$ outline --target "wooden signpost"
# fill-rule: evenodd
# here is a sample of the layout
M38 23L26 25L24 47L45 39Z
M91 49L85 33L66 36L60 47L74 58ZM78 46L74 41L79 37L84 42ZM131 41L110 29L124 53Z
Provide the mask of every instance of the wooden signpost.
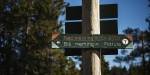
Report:
M117 4L113 4L99 5L99 0L82 0L82 7L80 6L67 7L66 10L66 20L68 20L65 24L66 24L65 29L66 34L65 35L61 35L57 33L53 33L56 35L52 35L52 43L54 44L53 48L67 48L66 52L64 53L67 53L67 51L71 51L71 52L76 53L82 55L82 74L85 75L101 75L101 61L100 54L101 56L101 51L106 51L103 49L114 49L110 52L117 51L117 49L128 48L132 48L132 43L130 39L132 38L128 37L127 37L123 35L117 35L118 31L117 22L116 18L118 17L118 8ZM81 20L79 23L78 21L72 22L68 22L68 21L72 21L74 20ZM100 19L104 19L105 20L100 20ZM73 51L70 50L74 49L74 51ZM79 48L79 52L78 50Z

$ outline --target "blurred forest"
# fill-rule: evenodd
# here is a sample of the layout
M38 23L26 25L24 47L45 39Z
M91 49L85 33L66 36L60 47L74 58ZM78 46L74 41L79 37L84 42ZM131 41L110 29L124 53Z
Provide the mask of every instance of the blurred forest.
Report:
M114 62L118 63L121 66L117 67L112 67L112 69L110 71L110 75L150 75L150 14L149 16L145 18L145 20L147 23L148 24L147 29L143 30L143 31L138 28L132 29L134 28L127 28L127 29L123 31L125 35L130 36L131 39L132 37L133 43L133 50L130 52L127 51L129 50L121 50L121 55L116 56L114 60ZM128 66L128 70L125 66L122 65L125 64ZM150 0L147 1L149 1L149 5L147 5L150 9Z
M62 50L56 50L50 49L49 45L51 40L51 33L54 31L58 30L58 19L59 15L63 14L62 8L64 8L65 4L63 0L0 0L0 75L75 75L73 74L78 75L78 69L75 68L75 64L71 59L67 59L64 55Z
M71 58L66 57L68 56L64 56L64 51L60 49L51 49L49 43L50 45L51 39L51 33L55 31L59 31L59 29L61 25L58 20L59 16L64 14L64 12L63 8L68 4L63 2L65 1L63 0L0 0L0 75L81 75L82 69L76 68L76 62ZM115 67L115 66L110 69L109 66L108 62L105 62L103 55L102 58L102 75L150 75L150 16L148 16L145 20L149 25L147 30L143 31L142 31L138 28L135 29L129 28L123 31L126 35L130 35L133 39L134 46L135 46L131 53L127 54L127 50L121 50L122 56L115 56L117 57L113 60L121 66ZM125 63L130 67L128 68L124 67L121 63ZM80 57L75 58L80 61Z

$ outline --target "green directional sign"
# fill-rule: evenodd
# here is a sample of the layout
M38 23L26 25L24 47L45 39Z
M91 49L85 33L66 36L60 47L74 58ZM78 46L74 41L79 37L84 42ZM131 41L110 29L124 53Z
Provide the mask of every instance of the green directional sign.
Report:
M53 40L53 44L55 44L56 48L117 48L121 49L128 48L132 48L132 43L126 36L122 35L61 35L59 36L55 39Z

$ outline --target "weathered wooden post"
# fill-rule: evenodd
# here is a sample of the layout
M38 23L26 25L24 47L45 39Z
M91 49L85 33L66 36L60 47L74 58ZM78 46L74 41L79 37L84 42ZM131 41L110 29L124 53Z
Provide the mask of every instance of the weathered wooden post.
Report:
M83 31L82 31L84 35L87 34L92 34L90 35L96 34L100 34L100 23L99 14L100 16L99 7L99 0L82 0L82 22L83 20L82 24L83 28L82 26L83 30L82 28ZM82 69L83 75L101 75L101 64L100 55L100 51L99 51L95 49L89 49L87 50L83 50L82 53Z

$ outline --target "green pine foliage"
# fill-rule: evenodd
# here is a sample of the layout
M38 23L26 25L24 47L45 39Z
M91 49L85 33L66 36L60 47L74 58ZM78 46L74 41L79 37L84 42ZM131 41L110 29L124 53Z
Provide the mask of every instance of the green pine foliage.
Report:
M75 68L75 63L71 60L66 59L64 55L63 50L56 50L50 49L49 44L51 40L51 34L54 30L53 29L58 26L58 18L61 13L62 10L61 10L64 6L64 1L62 0L1 0L0 3L0 38L4 39L0 42L1 47L0 48L0 75L77 75L79 74L79 70ZM4 40L8 42L6 42L2 41Z

